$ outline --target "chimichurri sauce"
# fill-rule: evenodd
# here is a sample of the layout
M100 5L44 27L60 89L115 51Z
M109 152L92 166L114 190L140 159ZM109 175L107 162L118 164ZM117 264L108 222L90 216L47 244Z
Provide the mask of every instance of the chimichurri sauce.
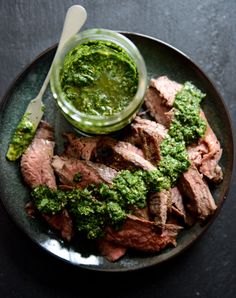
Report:
M7 153L6 156L8 160L13 161L17 160L22 154L24 152L31 142L35 133L36 128L35 127L32 122L28 120L28 115L24 115L21 120L17 127L17 128L14 134Z
M201 100L206 96L190 82L186 82L181 90L176 94L174 104L174 118L172 121L167 135L161 144L160 148L161 150L161 160L156 171L160 172L159 175L164 181L154 186L158 192L164 188L169 188L174 185L181 174L187 170L190 165L190 162L188 158L187 146L195 142L204 135L206 128L206 123L200 116L200 106Z
M132 100L137 91L138 81L138 74L136 66L133 60L126 51L114 43L100 40L94 40L82 44L75 47L66 55L63 67L60 74L60 82L64 93L68 101L79 111L91 115L109 116L122 111Z

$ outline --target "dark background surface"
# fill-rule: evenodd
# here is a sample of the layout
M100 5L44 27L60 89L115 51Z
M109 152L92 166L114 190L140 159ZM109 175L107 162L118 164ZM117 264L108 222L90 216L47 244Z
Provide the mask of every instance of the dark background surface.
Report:
M236 75L236 1L192 0L141 1L129 0L95 0L91 1L43 0L0 0L0 97L2 97L17 74L41 52L58 41L66 11L71 4L81 4L87 9L88 17L85 28L98 27L143 33L160 39L180 49L193 59L206 73L213 80L224 99L231 116L234 132L236 124L236 105L235 101L236 87L235 81ZM228 197L218 217L201 239L181 255L162 265L139 271L119 274L115 273L103 273L93 272L71 266L54 258L43 251L28 239L9 218L4 208L0 204L0 297L88 297L101 295L107 297L232 297L236 297L236 203L234 195L236 187L234 174Z

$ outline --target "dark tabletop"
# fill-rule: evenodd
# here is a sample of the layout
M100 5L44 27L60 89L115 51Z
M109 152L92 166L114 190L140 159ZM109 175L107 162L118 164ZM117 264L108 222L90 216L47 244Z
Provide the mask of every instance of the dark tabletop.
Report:
M2 97L17 74L41 52L58 41L63 21L67 8L72 4L81 4L87 9L88 17L85 28L100 27L111 29L137 32L153 36L166 42L180 49L193 59L206 73L213 80L224 99L231 116L234 130L236 126L236 103L235 99L236 89L236 0L181 0L159 0L95 0L78 2L66 0L0 0L0 97ZM0 297L88 297L92 296L119 297L236 297L236 203L234 195L236 188L234 173L227 199L219 215L201 239L179 256L159 266L139 271L119 274L115 273L101 273L89 271L68 265L43 251L37 246L11 221L4 208L0 204Z

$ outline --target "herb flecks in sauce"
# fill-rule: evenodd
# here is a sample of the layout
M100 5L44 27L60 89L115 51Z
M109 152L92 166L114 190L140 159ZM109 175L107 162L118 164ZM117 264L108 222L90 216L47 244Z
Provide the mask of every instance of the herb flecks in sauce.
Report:
M163 182L152 186L159 191L163 189L167 189L174 185L181 174L187 170L190 164L186 147L197 140L204 135L206 128L206 123L200 116L200 106L201 100L206 96L199 89L189 82L186 82L183 86L182 90L177 93L174 102L174 118L172 121L167 135L161 144L161 160L156 171L160 172L158 176L163 177Z
M34 189L32 195L39 210L46 213L54 213L59 211L66 207L72 213L76 220L78 230L86 234L89 239L95 239L104 235L104 226L111 225L117 228L122 223L128 214L133 212L135 208L143 209L146 205L147 195L150 192L159 192L165 189L169 189L174 186L181 174L187 170L190 165L186 148L190 144L195 141L204 134L206 127L205 121L200 118L200 102L205 95L193 85L187 82L176 96L174 104L175 115L167 135L161 144L161 160L154 171L147 171L139 170L132 172L125 170L120 171L113 181L112 185L102 184L97 186L93 185L89 185L85 190L75 189L71 191L51 190L44 186L41 186Z
M46 186L37 186L32 192L32 197L37 208L42 213L54 214L61 211L65 206L73 215L77 224L77 230L85 233L88 238L91 239L103 236L103 228L107 225L111 225L116 226L123 222L127 214L132 212L132 207L143 208L146 206L147 188L143 180L141 170L133 173L132 172L125 170L119 172L112 185L100 184L99 186L91 185L85 189L74 189L70 191L54 190L50 189Z
M28 119L28 115L27 114L22 117L22 118L15 131L8 149L6 156L8 160L13 161L14 161L21 157L21 156L31 142L35 133L36 129L32 122Z
M60 190L55 190L51 189L46 186L42 185L43 186L38 186L34 188L31 194L33 198L34 202L35 205L40 212L50 214L55 214L59 212L66 206L67 202L67 200L66 193Z
M138 75L136 65L127 52L117 45L111 42L97 40L84 43L74 48L66 55L63 68L60 74L60 80L63 91L68 101L79 111L91 115L109 116L122 111L132 100L137 91L138 79Z
M81 181L82 179L82 174L79 172L75 174L73 178L73 182L77 182L76 183Z
M169 131L169 135L173 137L177 140L183 139L187 146L188 145L194 142L205 133L206 128L206 124L204 120L200 116L200 106L201 100L206 96L201 91L192 84L190 82L186 82L183 87L181 91L177 93L174 103L175 113L174 119L172 123Z

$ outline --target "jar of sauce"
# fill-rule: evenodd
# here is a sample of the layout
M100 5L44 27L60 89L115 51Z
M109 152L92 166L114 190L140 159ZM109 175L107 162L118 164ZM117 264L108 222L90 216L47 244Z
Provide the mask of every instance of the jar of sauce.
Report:
M137 47L130 40L120 33L111 30L101 29L90 29L74 35L65 45L59 54L53 66L50 82L53 95L60 109L67 120L72 124L74 128L85 133L94 134L108 134L121 129L131 122L139 110L143 102L147 86L147 73L144 60Z

